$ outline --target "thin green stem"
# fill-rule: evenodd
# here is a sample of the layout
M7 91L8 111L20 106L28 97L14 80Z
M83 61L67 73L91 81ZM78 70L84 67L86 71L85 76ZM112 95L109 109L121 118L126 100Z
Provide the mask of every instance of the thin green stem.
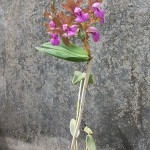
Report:
M76 121L78 121L79 114L80 108L80 104L82 91L83 84L83 80L81 80L80 83L78 95L77 106L76 117Z
M74 150L78 150L78 142L76 138L76 149Z
M76 116L76 125L77 125L79 114L80 108L80 104L82 91L83 84L83 80L81 80L80 83L78 95L77 105ZM76 137L75 142L74 150L78 150L78 144L77 139Z

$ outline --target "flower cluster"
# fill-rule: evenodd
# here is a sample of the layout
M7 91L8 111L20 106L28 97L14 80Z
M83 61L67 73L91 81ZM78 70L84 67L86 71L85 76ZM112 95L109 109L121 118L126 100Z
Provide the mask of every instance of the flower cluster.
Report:
M71 36L72 37L76 35L83 41L85 48L88 48L87 41L89 37L89 35L91 35L95 43L96 42L100 40L100 35L98 31L95 27L92 26L94 23L99 22L102 24L104 23L104 10L101 8L102 0L88 0L88 2L86 8L82 8L82 6L83 0L73 0L68 0L67 3L62 3L62 5L65 10L65 12L61 11L62 12L58 12L55 7L53 3L51 6L52 13L46 12L43 15L51 21L49 23L45 23L45 25L47 28L48 33L50 36L50 41L52 45L56 46L60 44L60 36L62 40L66 45L69 45L70 44L69 40Z

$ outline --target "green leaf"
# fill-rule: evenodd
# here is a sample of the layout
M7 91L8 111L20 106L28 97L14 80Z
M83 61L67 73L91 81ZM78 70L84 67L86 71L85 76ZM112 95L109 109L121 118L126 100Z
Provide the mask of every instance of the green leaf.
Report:
M76 71L75 70L74 75L72 82L74 84L76 84L76 81L81 74L82 76L82 72L78 71Z
M74 76L72 82L73 84L77 84L80 83L81 80L85 79L86 73L78 72L80 71L75 71ZM93 75L91 74L90 73L89 82L88 84L93 84L94 82Z
M70 132L73 137L75 131L76 125L76 120L75 119L71 119L70 124ZM79 130L77 136L79 136L80 132Z
M88 127L86 126L84 129L85 132L90 135L91 134L93 134L92 130Z
M88 85L89 84L94 84L94 79L93 74L90 74L89 81Z
M50 44L52 43L48 42L46 43L45 43L40 47L36 47L36 49L42 52L47 53L53 56L66 60L74 62L82 62L89 61L89 57L85 50L82 48L73 44L69 45L71 46L66 46L62 41L59 46L54 46Z
M86 73L78 72L80 71L75 71L74 76L72 82L74 84L80 83L81 80L85 79L85 77Z
M96 150L96 145L94 140L92 136L93 135L87 135L86 140L86 146L87 150Z

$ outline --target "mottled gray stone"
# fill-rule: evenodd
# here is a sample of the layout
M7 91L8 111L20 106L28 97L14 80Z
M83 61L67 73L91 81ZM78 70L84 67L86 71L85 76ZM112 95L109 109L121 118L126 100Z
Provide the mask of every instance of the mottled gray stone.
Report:
M49 40L42 25L44 21L42 14L44 10L48 8L50 0L12 0L1 0L0 5L0 137L0 150L56 150L69 150L71 138L69 131L69 121L75 114L75 106L78 87L71 84L72 75L75 70L83 70L83 64L72 63L54 58L37 52L34 47L43 43ZM104 6L106 13L106 22L104 26L96 25L101 33L102 38L100 43L96 44L91 41L91 45L94 57L93 72L95 80L95 84L90 87L87 96L87 101L82 126L89 125L93 130L99 150L150 150L150 56L150 0L105 0ZM84 141L84 134L80 138L81 146L81 150L83 149Z

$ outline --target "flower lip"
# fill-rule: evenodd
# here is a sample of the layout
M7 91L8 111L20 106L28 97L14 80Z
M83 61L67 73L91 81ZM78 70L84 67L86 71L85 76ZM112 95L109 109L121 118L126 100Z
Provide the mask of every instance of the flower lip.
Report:
M89 27L87 31L88 32L92 34L92 39L93 37L94 42L98 42L100 39L100 35L98 31L95 27Z
M63 25L63 29L65 32L65 36L68 37L74 36L77 32L77 28L78 26L77 25L73 25L69 27L67 24L65 24Z
M77 7L76 6L74 10L74 14L77 18L74 20L77 22L81 22L79 23L87 21L89 17L88 13L83 13L81 8Z
M104 14L105 14L104 10L101 9L101 3L94 3L92 6L92 11L94 11L95 16L101 19L101 22L103 25L104 21Z
M60 44L60 40L58 36L58 34L51 34L50 33L51 39L50 41L53 46L58 46Z

